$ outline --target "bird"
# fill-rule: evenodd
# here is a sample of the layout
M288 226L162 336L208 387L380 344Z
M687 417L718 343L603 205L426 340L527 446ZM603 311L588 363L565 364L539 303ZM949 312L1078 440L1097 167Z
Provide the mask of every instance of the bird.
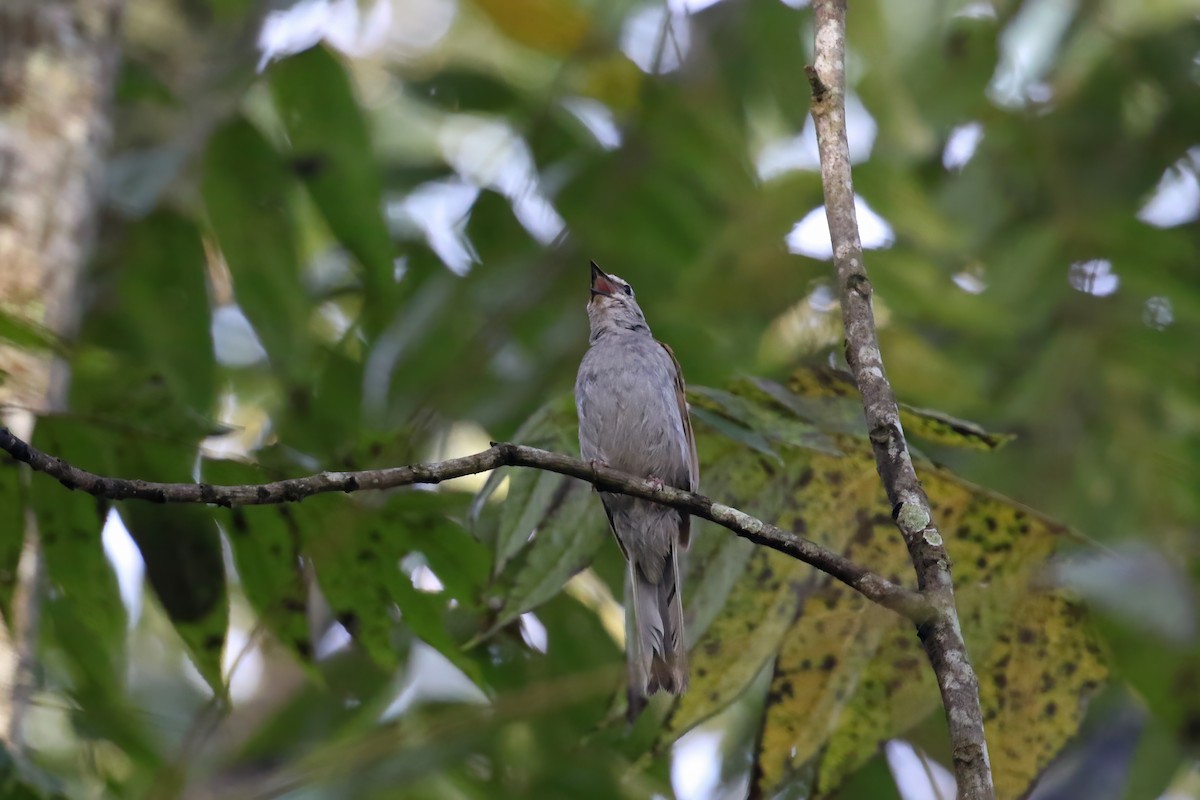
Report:
M654 338L631 285L616 275L606 273L592 260L590 296L587 305L590 330L589 347L580 363L575 388L580 448L582 459L693 493L699 489L699 467L680 365L670 347ZM688 673L678 556L689 545L691 516L679 510L623 494L600 491L600 499L617 542L627 562L626 611L629 719L636 719L652 694L662 691L678 696L688 687Z

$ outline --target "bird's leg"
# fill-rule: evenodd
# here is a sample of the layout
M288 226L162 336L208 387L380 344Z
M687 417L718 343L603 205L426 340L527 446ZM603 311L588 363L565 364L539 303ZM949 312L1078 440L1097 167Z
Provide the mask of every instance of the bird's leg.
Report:
M659 491L663 489L665 485L664 481L660 478L651 474L647 479L652 485L655 491Z

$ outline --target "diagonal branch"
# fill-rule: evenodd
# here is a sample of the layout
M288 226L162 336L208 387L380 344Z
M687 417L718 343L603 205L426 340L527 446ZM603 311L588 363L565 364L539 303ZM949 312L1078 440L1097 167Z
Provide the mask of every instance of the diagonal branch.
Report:
M727 528L739 536L794 557L835 578L876 603L920 623L931 618L932 606L920 593L895 584L848 559L809 540L702 495L684 491L561 454L515 444L495 443L486 451L445 461L354 472L323 472L308 476L255 485L219 486L201 483L163 483L96 475L43 452L13 435L7 428L0 428L0 448L17 460L56 479L66 487L112 501L141 500L159 503L208 504L229 507L297 502L317 494L389 489L416 484L432 484L505 466L536 468L591 482L599 490L630 495L674 507Z
M949 725L959 796L965 800L992 800L994 791L979 699L978 680L970 663L957 616L948 556L932 517L929 501L916 474L902 430L896 399L885 373L871 303L872 288L866 273L856 216L845 117L845 82L846 0L815 0L815 64L806 71L813 91L812 114L816 128L827 216L833 247L846 339L846 357L861 393L877 467L912 560L920 588L935 609L935 615L917 630L936 675Z

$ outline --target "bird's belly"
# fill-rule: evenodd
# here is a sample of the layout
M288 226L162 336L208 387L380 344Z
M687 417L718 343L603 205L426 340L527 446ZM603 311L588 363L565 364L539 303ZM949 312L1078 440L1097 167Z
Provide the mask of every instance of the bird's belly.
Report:
M639 475L657 477L673 485L684 486L688 479L687 446L672 376L651 360L643 362L627 355L619 367L590 371L596 389L591 400L580 408L581 445L586 458L600 458L616 469Z

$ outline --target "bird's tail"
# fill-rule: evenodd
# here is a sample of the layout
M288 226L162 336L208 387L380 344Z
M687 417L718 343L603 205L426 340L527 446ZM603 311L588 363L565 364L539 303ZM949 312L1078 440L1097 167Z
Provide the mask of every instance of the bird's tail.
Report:
M630 595L627 607L627 649L629 680L629 713L631 719L635 718L644 706L649 695L662 691L677 695L685 691L688 680L687 656L683 625L682 601L679 581L678 545L673 541L665 558L659 556L656 563L641 563L638 558L631 558L629 564Z

